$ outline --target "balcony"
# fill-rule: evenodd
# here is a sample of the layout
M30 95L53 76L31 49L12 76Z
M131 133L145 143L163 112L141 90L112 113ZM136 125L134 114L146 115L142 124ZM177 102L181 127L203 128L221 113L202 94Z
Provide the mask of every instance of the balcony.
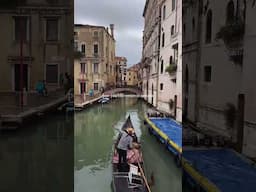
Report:
M93 56L97 58L99 57L99 53L93 53Z
M78 80L81 81L88 81L88 77L87 73L80 73L79 76Z

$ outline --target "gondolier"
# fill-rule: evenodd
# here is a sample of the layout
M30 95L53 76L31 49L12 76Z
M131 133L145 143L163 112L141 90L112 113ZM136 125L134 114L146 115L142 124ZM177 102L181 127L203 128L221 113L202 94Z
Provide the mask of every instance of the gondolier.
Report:
M134 129L132 128L127 128L126 130L121 132L119 135L117 142L116 147L118 153L119 159L118 163L118 167L120 170L122 163L125 166L127 163L127 150L132 148L133 139Z

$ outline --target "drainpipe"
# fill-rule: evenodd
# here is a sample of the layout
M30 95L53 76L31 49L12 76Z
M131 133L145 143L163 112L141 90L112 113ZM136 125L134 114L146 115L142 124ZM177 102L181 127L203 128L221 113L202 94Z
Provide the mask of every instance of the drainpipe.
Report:
M24 87L23 83L24 79L23 74L23 29L22 22L22 18L21 16L19 21L20 33L20 106L23 107L23 85Z
M200 79L201 73L200 67L201 61L201 54L202 34L202 18L203 0L199 0L198 3L198 24L197 41L198 41L197 46L198 46L197 49L196 67L196 85L195 102L195 123L197 124L199 120L199 116L200 98L200 83L201 77Z
M156 108L158 108L158 100L159 94L158 96L159 80L159 66L160 58L159 60L160 56L160 49L161 45L159 43L157 53L157 66L156 64L157 68L156 73L157 74L156 81ZM158 16L159 20L157 21L159 22L158 27L158 39L162 38L161 37L161 25L162 19L161 14L162 16L161 12L161 8L163 4L163 2L162 0L159 4L158 10L159 8ZM160 43L161 43L161 41L157 41Z

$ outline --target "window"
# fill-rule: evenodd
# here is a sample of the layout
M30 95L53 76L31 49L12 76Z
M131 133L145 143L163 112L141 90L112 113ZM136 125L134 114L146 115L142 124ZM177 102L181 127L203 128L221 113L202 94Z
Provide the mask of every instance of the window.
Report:
M204 81L207 82L211 82L211 66L205 66L204 69Z
M77 51L78 51L78 42L76 40L74 43L74 50Z
M94 54L98 54L98 44L94 44Z
M175 35L174 34L174 28L175 30L174 25L172 25L171 28L171 36Z
M49 83L58 83L58 65L56 64L47 64L46 67L46 82Z
M86 63L80 63L81 71L82 74L85 74L87 70L86 69Z
M82 44L81 47L81 51L84 55L86 51L86 47L85 44Z
M82 94L86 92L86 83L84 82L80 82L80 94Z
M57 41L58 39L58 19L56 18L47 18L46 21L46 40L49 41Z
M207 14L206 21L206 31L205 42L208 43L206 44L211 43L212 35L212 12L210 9Z
M195 18L193 16L192 23L192 31L194 34L195 30Z
M131 78L129 78L129 81L131 81Z
M165 61L161 60L161 66L160 70L161 74L163 73L164 63L163 65L164 62Z
M99 68L99 64L98 63L94 63L93 68L93 73L98 73L99 69L97 68Z
M97 90L95 91L99 90L99 84L98 83L94 83L94 90Z
M29 25L28 21L28 17L24 16L20 16L18 17L14 17L15 25L15 39L16 41L20 41L21 39L26 41L27 39L28 41L29 36L28 23Z
M162 38L162 47L164 47L165 41L165 33L163 31Z
M172 11L176 10L175 9L176 4L176 0L172 0Z
M230 24L234 23L235 17L234 4L233 0L229 1L229 2L226 9L226 24Z
M163 9L163 20L165 20L166 14L166 6L164 4Z
M163 83L161 83L160 86L160 90L163 90Z
M183 31L182 38L183 36L183 41L185 41L186 37L185 39L186 35L186 26L187 25L183 24Z
M170 65L173 64L173 57L171 56L170 55L169 62Z
M94 31L94 37L96 37L97 39L98 35L98 31Z

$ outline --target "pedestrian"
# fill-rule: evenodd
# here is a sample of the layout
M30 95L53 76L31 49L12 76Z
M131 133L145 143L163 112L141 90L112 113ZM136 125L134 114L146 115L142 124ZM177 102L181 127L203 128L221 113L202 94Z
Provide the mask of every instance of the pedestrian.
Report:
M134 132L134 129L132 128L127 128L126 130L120 133L117 142L116 147L118 154L119 158L118 163L118 167L119 171L123 171L124 168L127 167L127 150L132 148L133 137L132 136Z

